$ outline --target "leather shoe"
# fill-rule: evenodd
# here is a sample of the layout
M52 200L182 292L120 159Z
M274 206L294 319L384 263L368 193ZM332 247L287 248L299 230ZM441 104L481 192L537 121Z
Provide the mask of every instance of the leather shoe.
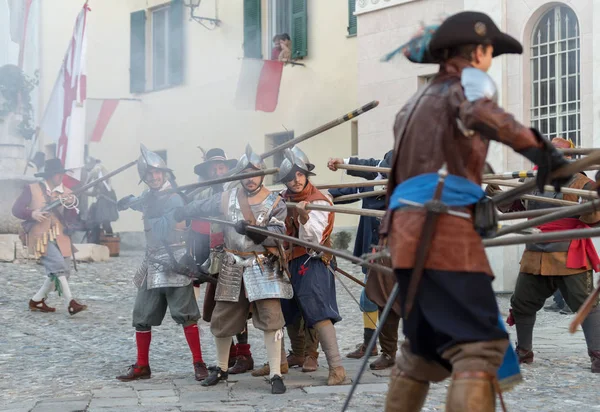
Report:
M534 359L534 355L533 351L523 349L518 346L516 348L516 352L518 356L519 362L521 364L528 364L532 363Z
M290 351L288 356L287 357L287 362L289 367L299 366L303 365L305 361L305 357L296 356Z
M47 306L45 302L45 299L40 300L42 301L37 302L32 299L29 302L29 309L32 311L38 311L42 312L47 313L55 312L57 310L55 308Z
M282 394L286 392L286 388L283 382L282 376L276 375L274 377L270 379L271 389L271 393L274 394Z
M373 370L381 370L386 369L393 366L395 363L395 358L386 353L382 353L375 361L370 364L370 369Z
M356 346L356 350L347 354L346 357L353 359L360 359L364 357L365 356L365 352L367 348L365 344L360 344ZM376 345L373 349L373 350L369 356L376 356L378 355L378 351Z
M316 371L318 367L318 363L317 358L311 355L305 356L305 360L302 366L302 372L314 372Z
M69 304L68 309L70 315L74 315L78 313L87 309L87 305L84 305L80 304L73 299L72 299Z
M258 369L251 372L251 375L255 377L266 376L270 375L270 367L268 363L265 363L262 367ZM280 370L282 374L287 374L289 370L289 367L287 361L286 363L282 363L280 366Z
M203 362L196 362L193 364L194 368L195 380L200 381L205 380L208 376L208 371L205 363Z
M254 362L252 356L238 355L234 365L228 369L228 373L233 375L238 374L244 373L250 370L254 369Z
M149 379L151 376L151 370L149 365L143 366L139 366L136 364L132 364L129 368L126 374L118 376L115 378L121 381L125 382L142 379Z
M201 386L212 386L216 385L219 381L225 380L226 381L228 377L228 372L222 371L218 366L215 370L211 371L211 372L208 377L201 382Z

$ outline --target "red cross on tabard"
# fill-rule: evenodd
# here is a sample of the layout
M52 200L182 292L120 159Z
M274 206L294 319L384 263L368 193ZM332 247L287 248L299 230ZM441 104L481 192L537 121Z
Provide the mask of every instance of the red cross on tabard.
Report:
M298 271L299 275L304 276L308 269L308 267L306 267L303 263Z

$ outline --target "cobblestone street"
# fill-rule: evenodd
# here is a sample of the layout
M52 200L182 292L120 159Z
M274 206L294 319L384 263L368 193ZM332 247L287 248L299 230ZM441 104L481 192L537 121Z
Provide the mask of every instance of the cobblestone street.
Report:
M141 258L140 252L126 252L106 263L79 264L79 272L72 275L70 283L74 297L90 307L87 311L70 318L60 297L53 293L48 301L58 312L47 314L29 311L26 304L43 282L41 267L33 263L0 265L4 286L0 298L0 410L46 412L87 411L273 411L340 410L349 386L325 387L327 372L324 354L319 357L321 368L317 373L305 374L295 369L285 376L288 392L280 396L271 395L268 383L262 378L253 378L248 374L231 376L227 384L222 383L212 388L203 388L194 380L190 354L182 330L167 316L162 326L153 329L150 359L153 374L150 380L121 384L114 377L135 362L136 351L131 316L135 293L131 280ZM585 411L600 410L600 377L591 374L582 332L570 336L567 329L571 317L541 311L535 331L535 362L523 368L525 382L504 396L509 411ZM362 339L362 317L356 304L338 282L338 302L344 320L336 326L342 354L349 352ZM383 410L388 371L373 373L368 370L353 400L351 411ZM249 323L249 335L256 367L265 362L263 335ZM447 382L433 386L424 411L443 411ZM214 342L207 323L200 323L203 354L208 365L215 362ZM353 378L361 362L345 360L349 378ZM342 279L358 300L361 287ZM509 298L502 296L499 301L503 314L507 312ZM360 277L360 271L343 264L346 269ZM514 341L514 328L510 328L511 336Z

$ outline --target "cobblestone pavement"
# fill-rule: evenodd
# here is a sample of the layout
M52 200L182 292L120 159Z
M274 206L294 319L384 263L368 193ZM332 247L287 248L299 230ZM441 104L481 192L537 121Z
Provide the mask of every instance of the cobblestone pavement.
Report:
M287 394L271 396L268 384L263 378L253 378L248 374L233 376L229 381L207 389L193 380L191 358L182 330L167 316L163 325L154 329L150 357L153 374L151 380L122 384L113 378L135 361L136 352L131 316L135 293L131 280L142 255L136 252L127 252L104 263L80 264L70 283L74 297L89 305L88 311L70 317L59 297L53 293L47 303L58 308L56 314L30 313L26 304L44 281L39 266L33 263L15 264L0 264L0 271L4 284L0 297L0 411L62 412L67 411L303 411L340 411L349 386L325 387L327 372L324 355L319 356L321 367L317 373L305 374L293 369L286 377ZM571 317L541 311L535 333L535 363L524 367L525 382L504 396L509 411L600 411L599 376L591 374L582 332L570 336L567 329ZM344 320L336 326L342 354L351 351L362 338L362 317L356 304L338 282L338 302ZM366 372L350 409L356 411L383 410L389 370L376 373ZM432 386L424 411L443 411L447 382ZM262 333L249 324L249 336L256 365L266 361ZM215 360L214 345L208 324L200 323L204 359L211 365ZM360 361L344 360L350 378L354 377ZM361 288L347 280L343 280L357 299ZM499 304L504 314L508 311L508 297L499 297ZM360 270L342 265L359 277Z

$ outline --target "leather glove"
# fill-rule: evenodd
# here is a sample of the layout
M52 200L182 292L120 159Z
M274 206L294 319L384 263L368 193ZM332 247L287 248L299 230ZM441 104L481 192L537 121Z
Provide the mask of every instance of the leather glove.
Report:
M255 244L260 244L266 240L268 236L251 231L247 231L246 236L252 240Z
M186 216L185 215L185 208L181 206L176 208L175 208L173 212L173 218L176 222L180 222L184 220L185 220Z
M538 130L531 128L537 140L543 144L543 148L531 148L520 151L519 153L534 163L538 166L536 181L537 186L540 192L544 193L544 186L549 183L554 187L556 192L560 192L561 185L566 184L573 176L562 177L550 180L551 173L569 163L569 162L547 139L543 138L541 134Z
M135 196L133 195L128 195L128 196L121 198L117 203L117 208L119 211L123 211L128 209L129 208L129 204L134 197L135 199Z
M252 231L248 231L246 227L251 226L248 221L243 220L236 222L235 229L237 233L247 236L250 239L256 244L260 244L268 237L266 236Z

